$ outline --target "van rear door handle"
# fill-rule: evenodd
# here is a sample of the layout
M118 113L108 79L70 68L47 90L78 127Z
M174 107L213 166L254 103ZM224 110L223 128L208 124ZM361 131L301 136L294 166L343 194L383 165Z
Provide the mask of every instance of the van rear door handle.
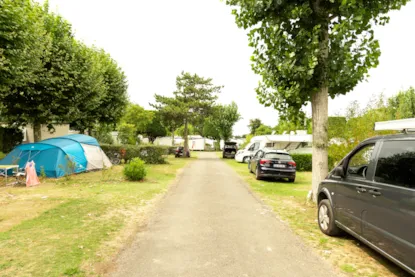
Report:
M358 193L365 193L367 190L365 188L361 187L357 187L356 189Z
M382 193L376 190L369 190L369 193L373 195L374 196L378 196L382 195Z

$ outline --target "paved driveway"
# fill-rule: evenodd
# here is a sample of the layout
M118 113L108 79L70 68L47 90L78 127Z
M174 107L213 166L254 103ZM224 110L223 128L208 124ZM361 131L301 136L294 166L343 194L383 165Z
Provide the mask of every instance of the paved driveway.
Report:
M199 159L186 168L177 186L173 187L161 204L157 212L146 228L137 234L135 242L119 256L116 270L111 276L175 276L192 277L207 276L211 277L222 276L249 276L255 277L266 276L333 277L337 274L328 264L312 252L291 232L289 228L251 194L246 185L238 177L234 171L212 153L200 153Z

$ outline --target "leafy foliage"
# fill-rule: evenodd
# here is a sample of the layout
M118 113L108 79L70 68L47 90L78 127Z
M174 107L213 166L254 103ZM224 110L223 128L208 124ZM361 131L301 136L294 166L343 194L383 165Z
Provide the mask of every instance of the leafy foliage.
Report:
M116 155L120 155L122 159L128 162L134 158L138 157L148 164L162 164L166 163L165 159L165 155L168 155L169 149L168 147L159 146L151 145L144 146L124 145L101 145L101 147L105 153L109 157L113 157Z
M312 171L312 155L310 154L291 154L292 159L296 162L297 165L296 168L297 171Z
M392 119L396 119L413 118L415 117L415 91L413 87L410 87L409 89L405 91L401 91L395 96L388 99L389 109L390 115Z
M253 70L262 76L262 81L257 91L260 102L267 106L271 106L286 115L295 116L304 104L311 101L312 94L318 92L323 85L328 85L331 98L348 92L367 75L368 69L377 66L380 53L379 43L374 37L373 26L377 24L384 25L389 19L386 15L388 11L399 9L406 4L408 0L382 1L345 1L341 0L323 1L316 0L308 1L273 0L265 1L226 0L227 4L238 7L233 10L238 26L250 30L249 36L250 46L255 48L253 58Z
M209 119L209 123L213 125L216 129L221 139L228 141L232 136L233 127L237 121L241 120L241 116L238 111L238 107L236 103L232 102L231 104L227 105L219 105L215 106L213 110L213 115Z
M284 119L296 119L304 105L312 103L314 168L312 181L313 197L316 201L317 188L321 180L327 175L328 167L327 149L328 145L328 98L347 93L366 77L369 69L378 66L380 53L379 41L374 38L373 26L386 24L389 20L386 14L391 10L399 10L408 0L375 1L357 0L352 1L342 0L323 1L319 0L302 0L298 1L284 0L226 0L226 4L237 7L233 10L238 26L249 30L249 45L254 48L252 69L263 78L256 91L261 104L274 107Z
M167 135L167 131L163 124L162 123L162 117L159 111L151 111L152 115L153 114L151 123L148 124L146 130L145 128L144 134L146 134L150 142L153 143L157 137L162 137Z
M16 128L12 128L0 127L0 152L7 153L9 153L16 146L22 143L23 139L23 134L21 130Z
M135 126L132 124L125 123L121 123L117 128L118 134L118 140L123 144L136 145L139 140L137 135Z
M212 108L222 87L213 85L212 80L213 79L200 77L196 74L192 74L183 72L176 79L176 85L177 89L174 93L173 98L155 94L155 104L151 105L160 112L160 115L163 121L171 132L174 132L171 126L180 126L184 123L184 133L185 141L187 141L187 125L190 123L198 126L197 129L202 133L204 120L212 113ZM185 149L189 146L185 144Z
M258 136L263 135L271 135L272 131L272 128L269 126L265 125L261 125L260 127L256 129L255 134L256 135Z
M43 9L35 2L27 0L20 0L16 1L2 0L0 7L0 65L0 108L3 121L16 126L32 124L35 130L35 141L40 140L40 127L43 123L53 130L53 124L70 122L72 127L83 132L87 129L91 129L97 123L115 124L119 119L124 109L126 101L126 83L125 76L112 59L101 50L88 47L74 39L71 25L60 16L48 12L47 2Z
M144 179L147 173L144 162L139 158L133 158L130 162L125 165L123 173L127 180L134 181L140 181Z
M113 130L114 129L110 126L105 124L97 124L94 129L94 134L93 132L94 137L98 140L99 143L106 144L114 144L114 140L111 134L111 133Z
M256 118L257 119L250 119L249 124L248 126L250 130L250 134L255 134L256 130L262 125L262 121L260 119Z
M273 129L274 130L276 134L282 134L285 132L290 133L291 131L302 130L306 130L308 134L312 133L312 123L311 119L304 116L301 120L288 120L280 119L278 123Z

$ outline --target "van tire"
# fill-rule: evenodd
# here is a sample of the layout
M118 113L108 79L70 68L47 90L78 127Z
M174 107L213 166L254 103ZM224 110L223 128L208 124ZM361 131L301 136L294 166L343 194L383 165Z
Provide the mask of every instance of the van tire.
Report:
M317 218L319 227L321 231L325 234L329 236L337 236L341 234L341 229L335 224L335 220L332 206L329 200L327 199L323 199L323 200L319 202L317 214Z

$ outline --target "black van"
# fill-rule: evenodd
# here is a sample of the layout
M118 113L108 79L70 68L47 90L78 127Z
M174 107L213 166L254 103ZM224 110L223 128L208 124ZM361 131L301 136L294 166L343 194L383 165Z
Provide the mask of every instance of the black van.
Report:
M371 138L363 142L347 155L319 186L318 197L318 223L322 232L331 236L339 235L340 231L345 231L388 258L415 276L415 135L409 134L401 134Z

